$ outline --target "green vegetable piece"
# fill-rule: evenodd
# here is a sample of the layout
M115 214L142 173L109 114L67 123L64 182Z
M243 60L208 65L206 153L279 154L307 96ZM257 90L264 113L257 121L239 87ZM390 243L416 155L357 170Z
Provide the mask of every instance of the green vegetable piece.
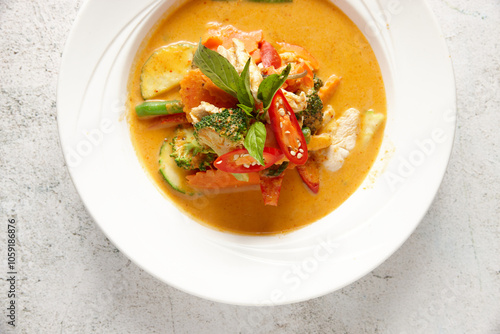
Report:
M210 78L213 83L221 89L235 97L237 97L237 84L239 80L239 76L235 68L228 60L218 53L205 47L200 41L198 47L194 55L193 64L199 68L203 74Z
M367 145L373 137L376 132L381 127L385 120L385 115L370 109L370 110L366 111L364 116L362 128L362 133L361 138L363 145Z
M287 168L290 162L286 161L281 164L275 164L266 170L265 169L266 176L271 177L276 177L281 175Z
M249 110L251 115L250 108L253 112L254 106L254 98L252 94L251 89L249 67L251 62L251 58L249 58L239 78L237 88L237 97L241 105L246 106L241 108L248 114Z
M244 182L249 182L249 177L248 173L232 173L233 176L238 180Z
M191 67L195 45L183 42L169 45L154 52L142 67L140 88L142 96L145 100L153 98L177 86L190 69Z
M135 107L136 115L141 118L158 116L174 114L183 112L183 104L178 100L173 100L169 101L147 101L140 104Z
M323 121L323 103L319 96L317 91L313 91L312 93L307 96L307 104L306 109L301 112L301 114L303 117L303 126L309 128L312 134L316 133L321 126Z
M187 184L186 176L190 174L188 170L178 167L174 159L170 156L172 153L172 147L168 140L165 140L160 149L159 158L159 164L160 166L159 171L167 183L175 190L181 193L189 195L194 195L195 191Z
M302 130L303 134L307 144L309 144L309 143L311 139L311 132L310 128L306 127L303 127Z
M319 90L324 84L322 80L314 74L313 83L314 81L314 90L319 91Z
M216 155L212 152L200 144L196 139L194 135L194 129L191 127L178 127L175 132L174 137L171 142L172 150L171 156L179 167L190 170L198 169L204 171L211 166L212 162L216 159Z
M244 145L247 150L251 156L255 158L260 165L264 166L265 164L263 153L267 132L266 134L266 129L264 124L260 122L256 122L251 125L245 138Z
M261 83L259 87L257 95L259 99L263 102L264 110L267 110L270 106L272 100L277 91L279 90L286 80L291 70L291 66L289 63L286 68L282 72L281 74L273 74L265 78Z
M247 133L249 125L249 118L242 109L237 108L235 109L225 109L218 113L205 116L198 122L194 124L195 132L195 136L201 144L209 147L219 156L243 146L245 137Z

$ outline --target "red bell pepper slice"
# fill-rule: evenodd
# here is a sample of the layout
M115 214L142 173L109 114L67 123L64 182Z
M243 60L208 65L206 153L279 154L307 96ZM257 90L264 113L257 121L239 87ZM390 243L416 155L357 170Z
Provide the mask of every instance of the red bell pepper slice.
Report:
M303 181L311 191L316 195L319 191L320 181L320 177L319 166L317 162L310 157L308 161L303 165L297 166L296 168L299 174Z
M281 188L284 176L284 172L280 176L274 177L268 177L261 175L260 178L260 186L263 198L264 204L266 205L277 206L279 198Z
M261 44L260 50L261 56L261 61L264 67L268 67L273 66L277 69L277 68L281 67L282 60L275 48L269 43L269 42L265 41Z

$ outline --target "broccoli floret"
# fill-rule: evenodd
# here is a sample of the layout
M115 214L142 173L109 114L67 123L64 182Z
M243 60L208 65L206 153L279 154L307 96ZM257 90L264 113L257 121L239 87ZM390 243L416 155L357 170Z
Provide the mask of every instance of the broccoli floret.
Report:
M319 90L324 84L322 80L318 77L315 74L314 76L314 80L313 78L314 85L314 89L315 91L319 91Z
M323 121L323 103L315 89L311 94L307 95L307 106L305 110L301 114L303 117L303 127L309 127L311 132L313 134L320 128Z
M244 139L249 127L249 119L243 110L236 108L234 109L225 109L220 112L205 116L198 122L194 124L195 132L195 136L201 144L209 147L219 156L241 147L243 146Z
M194 129L191 127L181 127L176 129L175 134L171 143L173 153L169 156L173 157L178 167L190 170L197 169L204 171L210 166L212 162L216 159L216 155L200 144L194 136Z

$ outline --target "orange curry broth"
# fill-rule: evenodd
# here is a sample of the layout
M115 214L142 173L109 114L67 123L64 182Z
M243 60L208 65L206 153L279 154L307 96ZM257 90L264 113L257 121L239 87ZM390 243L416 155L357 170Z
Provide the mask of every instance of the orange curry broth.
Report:
M365 178L378 153L384 132L379 130L366 149L362 151L357 144L340 170L334 173L322 169L319 194L314 195L306 188L295 170L288 170L284 179L278 207L264 206L260 191L252 191L208 196L194 199L176 192L163 179L159 172L158 156L160 147L165 138L172 138L173 129L167 129L151 131L147 129L149 122L137 119L133 107L143 101L140 92L140 75L141 67L154 50L162 46L179 41L197 42L206 32L206 22L219 22L233 25L243 31L263 30L265 40L273 43L283 41L305 47L321 63L317 75L325 81L332 73L343 78L339 88L329 103L336 110L336 119L351 106L362 112L371 109L386 114L386 97L381 73L373 51L363 35L350 19L336 7L325 0L298 0L285 4L270 4L241 1L195 1L189 1L174 12L162 19L143 44L136 57L129 81L129 108L128 121L130 125L131 137L138 156L145 169L161 191L183 211L196 220L218 230L247 234L272 234L289 231L305 226L329 214L355 192ZM178 88L157 97L163 99L179 99Z

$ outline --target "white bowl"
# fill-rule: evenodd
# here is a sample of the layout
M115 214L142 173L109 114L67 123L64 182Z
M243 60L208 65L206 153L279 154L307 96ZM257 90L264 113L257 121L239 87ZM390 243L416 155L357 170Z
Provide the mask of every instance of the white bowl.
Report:
M88 0L81 10L66 45L60 72L57 102L61 143L71 176L88 211L112 242L135 263L167 284L197 296L226 303L248 305L284 304L306 300L337 290L367 274L396 251L414 230L432 202L444 174L452 147L455 125L455 88L450 58L438 25L424 1L401 0L381 1L338 0L333 2L348 15L366 36L374 50L382 70L388 98L388 118L381 152L365 183L342 205L328 216L300 230L281 236L242 236L214 231L193 221L181 213L160 193L141 167L131 143L128 126L124 117L128 75L134 55L147 32L168 8L176 5L177 1Z

